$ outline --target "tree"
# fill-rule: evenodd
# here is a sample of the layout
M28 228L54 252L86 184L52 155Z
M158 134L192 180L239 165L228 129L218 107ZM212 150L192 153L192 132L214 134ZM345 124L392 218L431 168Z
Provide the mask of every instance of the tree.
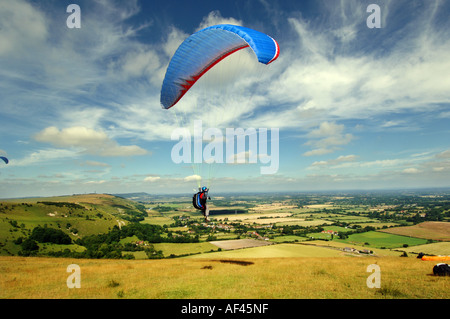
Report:
M338 234L338 238L341 239L347 239L348 237L348 235L344 234L346 233L340 232Z
M39 250L39 247L35 240L28 238L21 243L22 250L25 252L30 253L35 252Z
M62 230L38 226L33 229L32 233L29 238L35 240L39 242L44 243L48 242L58 244L71 244L72 242L71 238L65 233Z

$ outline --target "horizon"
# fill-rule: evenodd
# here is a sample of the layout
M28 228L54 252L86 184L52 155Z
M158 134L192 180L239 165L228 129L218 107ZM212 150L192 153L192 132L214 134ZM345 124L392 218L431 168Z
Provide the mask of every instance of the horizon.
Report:
M8 158L9 163L0 162L0 198L44 197L88 193L191 193L200 184L210 186L212 193L293 191L302 192L360 190L450 188L450 20L450 2L426 1L349 0L340 2L320 1L200 1L195 7L179 0L167 2L134 0L123 2L78 0L74 1L19 0L5 2L0 8L0 97L0 156ZM279 46L278 58L268 65L258 63L250 49L239 50L213 67L169 111L161 107L160 94L167 67L178 46L193 33L214 24L232 24L257 30L275 39ZM233 158L245 157L245 161L211 165L174 162L171 153L178 141L170 138L176 129L187 127L199 117L205 121L203 128L223 129L230 128L278 130L272 159L276 162L271 174L260 174L272 149L254 149L247 143L243 151L236 150ZM72 2L80 9L78 18L68 8ZM379 11L369 11L373 4L378 5Z
M385 193L395 195L395 193L405 193L410 192L414 194L436 194L440 192L448 193L450 196L450 187L437 187L435 188L399 188L387 189L389 188L381 189L359 189L337 190L300 191L270 191L248 192L234 192L230 191L217 193L216 196L256 195L273 194L290 196L293 195L333 195L337 194L344 195L370 194ZM0 200L10 200L23 199L40 198L63 197L86 195L108 195L125 198L124 195L141 194L152 196L172 196L181 197L192 196L192 192L180 193L153 193L141 192L119 193L109 193L94 192L90 193L79 193L44 196L33 196L33 195L21 197L0 198ZM212 203L214 199L212 198Z

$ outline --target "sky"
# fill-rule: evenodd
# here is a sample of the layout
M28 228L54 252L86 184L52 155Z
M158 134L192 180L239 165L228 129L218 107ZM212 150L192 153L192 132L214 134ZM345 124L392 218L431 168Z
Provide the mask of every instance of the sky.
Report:
M450 1L330 1L247 0L232 1L117 1L95 0L46 1L4 0L0 5L0 155L9 158L9 164L0 163L0 198L77 194L147 192L153 194L191 193L201 183L211 187L211 192L304 191L450 187L450 38ZM210 71L211 77L195 84L179 103L169 110L160 107L160 91L167 67L178 46L191 34L205 27L223 23L241 25L268 34L278 42L280 50L279 58L268 66L259 65L248 52L225 59ZM203 130L213 126L225 133L225 128L254 128L260 138L259 128L278 129L278 136L269 134L267 151L258 153L257 162L210 164L174 163L172 153L179 140L171 138L174 131L189 121L215 118L203 123ZM73 11L66 12L71 3L80 7L80 28L69 28L67 21ZM270 174L260 173L270 155L273 162L278 159L276 170ZM380 27L369 28L368 21L379 21ZM367 9L370 4L378 5L379 13ZM248 145L244 151L248 156L251 152Z

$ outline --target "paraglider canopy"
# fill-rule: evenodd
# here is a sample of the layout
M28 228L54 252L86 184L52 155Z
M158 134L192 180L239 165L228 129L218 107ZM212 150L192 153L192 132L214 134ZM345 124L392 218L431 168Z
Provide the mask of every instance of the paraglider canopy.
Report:
M258 31L249 28L227 24L221 24L205 28L189 36L178 48L171 60L166 72L161 91L160 101L163 108L168 109L175 105L194 84L201 77L219 62L228 56L244 48L250 47L260 63L269 64L278 58L279 54L279 48L278 44L274 39L267 35Z
M5 163L6 164L10 163L9 162L9 161L6 157L0 156L0 160L1 158Z
M167 110L171 109L179 128L184 128L187 136L198 137L197 120L203 125L217 129L223 124L234 120L237 112L243 111L244 105L250 101L251 97L260 86L256 84L261 78L253 71L269 70L267 66L277 59L279 55L279 45L273 38L266 34L246 27L228 24L220 24L207 27L187 37L176 50L168 65L161 88L160 103L163 109ZM195 148L192 161L192 151L183 148L183 162L191 163L194 175L200 177L197 181L197 186L201 188L201 180L206 179L208 188L217 167L213 168L213 164L222 162L215 160L221 156L216 155L217 149L215 145L209 152L196 152ZM195 85L190 97L183 97ZM185 105L175 106L182 99ZM183 143L190 146L190 142L185 139ZM207 172L201 170L207 167Z

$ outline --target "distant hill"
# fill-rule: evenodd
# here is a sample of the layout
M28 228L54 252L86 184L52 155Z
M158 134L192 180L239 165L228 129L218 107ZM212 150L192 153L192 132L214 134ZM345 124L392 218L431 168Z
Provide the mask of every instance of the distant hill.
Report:
M151 194L143 192L138 192L134 193L124 193L113 194L111 195L127 199L138 202L152 203L156 203L171 202L169 203L184 201L189 201L193 198L191 194Z
M128 199L135 201L148 201L154 199L154 196L144 192L139 192L135 193L126 193L113 194L111 195L119 197L123 198Z

